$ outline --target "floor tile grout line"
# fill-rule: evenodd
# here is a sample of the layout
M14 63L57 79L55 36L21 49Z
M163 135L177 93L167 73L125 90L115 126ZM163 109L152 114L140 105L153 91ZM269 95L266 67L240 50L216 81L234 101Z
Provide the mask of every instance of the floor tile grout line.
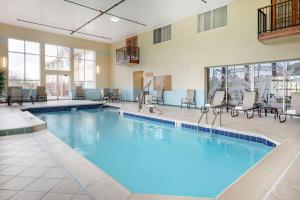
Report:
M69 176L70 174L73 179L77 181L82 189L84 189L84 190L90 198L92 200L96 200L92 194L88 191L87 187L86 187L81 183L80 179L70 172L58 158L56 158L56 157L53 153L41 140L37 135L34 135L35 139L40 143L43 148L47 150L50 155L51 153L51 155L63 168L64 169L69 173ZM38 134L37 132L36 134Z
M40 200L44 198L47 194L51 193L52 192L50 191L63 181L63 179L61 180L50 189L46 192L45 191L44 195L39 198Z
M300 157L300 152L299 150L296 154L286 167L283 171L279 176L268 190L264 196L262 200L264 200L268 199L268 198L274 190L275 188L285 176L289 170L293 165L296 161L298 157L299 155Z

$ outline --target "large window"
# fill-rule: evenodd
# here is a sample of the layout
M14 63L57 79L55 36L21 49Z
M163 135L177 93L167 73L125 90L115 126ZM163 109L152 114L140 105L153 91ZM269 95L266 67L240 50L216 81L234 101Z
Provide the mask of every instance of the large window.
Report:
M226 84L226 68L224 67L214 67L210 68L209 67L208 74L208 101L211 102L213 98L216 91L219 90L225 90Z
M74 81L76 86L81 86L85 88L95 88L96 86L96 75L95 71L96 65L96 55L95 51L86 50L80 49L74 49Z
M220 90L226 91L227 95L226 101L230 104L235 105L242 103L242 96L245 91L256 91L256 102L261 104L284 109L286 105L289 105L291 98L291 94L294 92L300 92L300 60L293 60L291 61L284 61L265 63L258 63L243 65L238 65L222 67L212 67L207 69L207 101L211 101L213 99L215 91Z
M69 71L70 69L70 48L66 47L59 46L47 44L45 46L45 66L46 70L56 70Z
M155 44L171 40L171 25L170 25L154 30L153 33L153 43Z
M224 6L201 14L199 15L198 16L198 32L202 32L217 28L226 26L227 24L227 6Z
M34 88L40 84L40 44L38 43L27 41L12 39L8 39L8 61L9 65L8 86L20 86L26 88Z

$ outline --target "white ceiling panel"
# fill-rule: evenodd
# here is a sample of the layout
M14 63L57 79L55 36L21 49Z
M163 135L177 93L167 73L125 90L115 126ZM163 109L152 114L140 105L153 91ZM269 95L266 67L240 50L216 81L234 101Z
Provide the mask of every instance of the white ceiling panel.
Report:
M82 32L107 37L113 39L110 40L78 34L75 33L73 36L108 43L112 43L143 32L152 30L159 27L175 22L186 17L198 14L219 6L226 4L229 0L207 0L207 3L203 3L201 0L127 0L109 12L109 13L133 20L148 25L144 26L122 20L116 22L112 22L109 15L103 15L80 30ZM70 35L70 32L58 30L52 28L35 25L17 21L18 18L25 20L64 28L74 30L94 17L98 15L98 12L86 8L71 4L63 0L0 0L1 5L0 10L0 22L39 30L63 34ZM89 6L103 11L116 4L119 0L71 0L71 1Z

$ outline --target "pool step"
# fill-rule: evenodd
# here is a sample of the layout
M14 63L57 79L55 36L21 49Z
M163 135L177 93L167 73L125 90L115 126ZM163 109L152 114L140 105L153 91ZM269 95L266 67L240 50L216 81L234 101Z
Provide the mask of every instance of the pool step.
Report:
M7 118L9 118L11 120L15 119L17 124L14 128L10 128L9 126L1 128L0 131L0 136L16 135L21 134L27 134L42 130L47 129L47 124L43 121L38 118L27 111L25 112L23 112L19 111L21 112L12 113L11 116L7 116Z

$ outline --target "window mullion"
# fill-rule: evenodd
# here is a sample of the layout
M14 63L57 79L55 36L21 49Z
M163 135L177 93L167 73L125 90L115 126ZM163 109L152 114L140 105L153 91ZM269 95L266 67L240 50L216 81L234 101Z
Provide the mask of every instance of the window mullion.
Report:
M26 85L26 42L24 41L23 40L24 44L24 54L23 52L24 58L24 64L23 62L24 66L24 76L23 79L24 77L23 83L25 87Z

